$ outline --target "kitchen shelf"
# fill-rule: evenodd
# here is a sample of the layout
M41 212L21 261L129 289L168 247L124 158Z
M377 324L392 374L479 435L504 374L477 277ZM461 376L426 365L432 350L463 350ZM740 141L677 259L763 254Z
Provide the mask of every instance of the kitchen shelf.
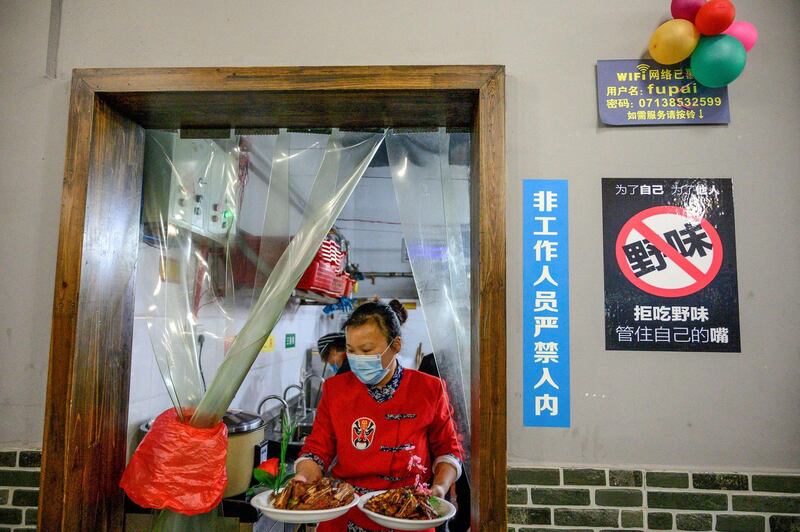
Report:
M292 296L303 301L309 302L313 304L328 305L337 303L338 299L326 296L303 290L294 289Z

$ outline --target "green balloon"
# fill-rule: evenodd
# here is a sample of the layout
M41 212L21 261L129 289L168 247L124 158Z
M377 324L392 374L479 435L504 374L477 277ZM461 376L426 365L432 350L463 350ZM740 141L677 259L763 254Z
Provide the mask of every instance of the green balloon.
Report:
M692 55L690 63L691 70L696 80L702 85L712 88L724 87L737 78L744 69L746 62L746 52L742 43L734 37L728 35L702 36Z

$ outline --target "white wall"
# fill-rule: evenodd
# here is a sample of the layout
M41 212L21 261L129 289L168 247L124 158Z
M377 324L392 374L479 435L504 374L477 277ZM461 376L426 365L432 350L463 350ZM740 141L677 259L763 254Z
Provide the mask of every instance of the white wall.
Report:
M668 0L563 0L559 2L452 0L436 2L412 0L390 4L351 0L346 2L184 1L97 2L65 0L58 80L43 80L49 4L46 0L3 1L0 19L0 89L0 156L2 236L2 375L0 379L0 433L4 442L37 443L40 439L70 70L74 67L147 66L414 64L498 63L507 66L508 273L509 459L512 463L573 463L800 469L800 356L795 335L800 323L798 260L800 107L797 103L800 5L796 0L738 0L738 15L755 23L763 34L744 75L731 86L732 125L724 127L597 128L594 64L597 59L635 57L643 51L651 31L668 12ZM603 349L600 177L668 177L677 175L734 177L738 240L743 354L606 353ZM573 429L566 430L521 428L521 251L521 180L530 177L566 177L571 183L571 256L584 258L571 264Z
M66 113L69 85L65 79L54 81L44 79L49 13L49 1L26 2L21 1L0 3L0 77L0 222L6 230L0 231L0 314L0 412L0 441L7 446L41 445L50 332L50 327L66 131Z

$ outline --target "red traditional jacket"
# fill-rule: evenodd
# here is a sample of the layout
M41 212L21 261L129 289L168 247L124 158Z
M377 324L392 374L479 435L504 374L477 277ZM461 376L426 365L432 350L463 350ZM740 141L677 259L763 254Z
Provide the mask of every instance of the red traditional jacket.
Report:
M407 470L412 456L418 456L426 470L420 480L429 483L432 477L432 460L449 455L463 462L463 451L458 439L444 382L440 379L414 370L401 368L399 364L392 380L382 388L367 387L351 372L326 379L312 432L306 439L300 456L315 458L325 472L333 462L332 476L350 483L360 491L372 491L414 485L417 472Z

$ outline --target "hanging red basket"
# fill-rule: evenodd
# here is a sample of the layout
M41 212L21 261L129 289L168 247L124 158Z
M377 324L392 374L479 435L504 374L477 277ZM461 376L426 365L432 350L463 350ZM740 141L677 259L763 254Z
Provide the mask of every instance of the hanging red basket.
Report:
M314 259L298 283L297 289L309 291L336 298L341 297L348 292L348 282L349 276L341 269L346 253L341 251L337 243L331 240L324 240Z

